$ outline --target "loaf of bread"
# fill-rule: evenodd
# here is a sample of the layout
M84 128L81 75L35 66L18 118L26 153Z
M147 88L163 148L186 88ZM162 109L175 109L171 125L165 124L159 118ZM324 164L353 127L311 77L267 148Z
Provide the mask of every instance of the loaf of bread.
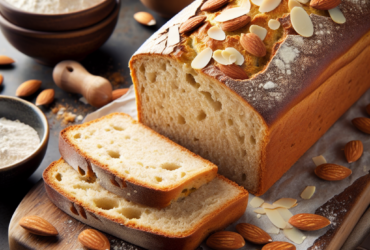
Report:
M215 178L217 174L217 166L169 140L131 118L128 114L121 113L114 113L81 125L71 126L61 131L59 139L59 150L64 160L82 175L94 179L97 175L100 185L109 191L137 203L153 207L166 207L174 200L188 195L199 187Z
M248 192L243 188L221 176L217 176L214 180L202 186L187 197L174 202L168 207L160 209L136 204L107 191L99 185L97 180L93 181L85 176L81 176L61 158L59 161L54 162L44 171L43 176L45 183L45 188L50 199L55 205L74 218L93 227L144 248L155 250L170 250L195 249L210 232L222 229L239 218L244 212L247 206L248 198Z
M148 40L133 56L130 61L131 74L136 92L139 121L165 136L216 164L219 168L219 173L243 186L255 195L263 195L332 125L370 86L370 1L359 0L321 1L290 0L264 1L265 6L256 6L262 2L254 0L208 1L197 0L171 20ZM228 13L238 13L246 15L226 21ZM233 59L227 56L229 48L238 50ZM328 6L317 6L328 2ZM248 13L242 11L249 7Z

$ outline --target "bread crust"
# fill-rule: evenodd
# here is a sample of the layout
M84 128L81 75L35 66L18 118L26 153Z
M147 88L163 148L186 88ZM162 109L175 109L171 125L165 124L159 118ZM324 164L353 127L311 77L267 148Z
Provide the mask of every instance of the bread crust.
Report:
M241 187L222 176L218 175L217 177L241 190L241 194L226 204L218 210L211 214L208 214L198 226L188 233L181 235L175 234L171 235L164 232L156 232L149 228L139 227L131 223L129 224L123 220L119 220L96 212L69 194L65 192L55 184L52 178L52 172L54 166L63 162L63 159L54 162L44 171L43 176L45 183L45 188L49 198L55 205L72 217L88 225L144 248L156 250L169 250L176 249L180 250L184 249L189 250L194 249L211 233L215 231L221 230L239 218L244 214L248 201L248 192ZM86 215L85 219L81 214L77 215L70 210L73 205L78 211L82 208Z
M62 157L68 164L81 173L80 167L86 175L93 178L95 173L99 179L99 184L106 189L111 192L137 203L152 207L157 207L162 208L170 205L172 201L177 199L181 194L184 189L191 189L194 185L198 187L210 181L217 176L217 166L173 142L142 124L135 122L129 115L122 113L113 113L106 116L84 124L69 127L61 131L59 138L59 150ZM82 127L86 127L103 119L108 119L113 116L119 115L128 117L139 126L140 126L169 143L174 147L180 148L181 151L187 153L191 157L197 158L210 167L199 174L190 178L186 178L175 185L170 186L159 189L152 185L133 178L128 179L120 172L112 170L106 165L95 159L91 159L80 149L71 142L68 138L67 133Z

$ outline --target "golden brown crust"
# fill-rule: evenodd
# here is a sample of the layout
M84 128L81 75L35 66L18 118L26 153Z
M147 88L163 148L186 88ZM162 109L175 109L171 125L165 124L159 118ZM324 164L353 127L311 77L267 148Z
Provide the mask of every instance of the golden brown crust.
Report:
M217 178L221 179L225 182L234 186L240 190L240 194L229 202L220 207L217 211L207 215L194 229L185 234L169 234L163 231L158 231L154 230L149 227L140 227L133 223L129 223L123 220L113 218L94 210L75 198L71 194L67 193L55 183L52 175L55 167L59 164L65 162L61 159L54 162L44 171L43 176L45 183L45 188L50 199L53 203L65 212L76 219L81 221L91 226L142 247L150 249L195 249L211 232L223 229L243 215L248 203L248 192L238 185L222 176L218 175ZM70 210L71 205L80 207L84 209L87 219L75 214Z

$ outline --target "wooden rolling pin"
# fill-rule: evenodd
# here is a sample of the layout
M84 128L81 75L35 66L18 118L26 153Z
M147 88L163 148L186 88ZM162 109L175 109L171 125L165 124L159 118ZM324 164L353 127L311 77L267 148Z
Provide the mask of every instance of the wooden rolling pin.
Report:
M53 71L53 79L57 86L66 91L73 93L78 93L83 95L89 104L95 107L101 107L107 104L112 101L112 87L110 82L106 79L102 77L93 75L88 72L81 64L75 61L62 61L56 65Z

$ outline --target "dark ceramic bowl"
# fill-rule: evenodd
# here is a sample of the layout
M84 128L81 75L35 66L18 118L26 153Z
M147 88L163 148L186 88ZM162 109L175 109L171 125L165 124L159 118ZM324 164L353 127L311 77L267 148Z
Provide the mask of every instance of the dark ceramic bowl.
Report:
M120 8L120 0L116 0L117 2L116 6L112 12L102 21L90 27L74 31L58 32L45 32L26 29L22 28L11 23L2 16L0 14L0 27L7 40L17 49L21 52L33 58L41 64L52 65L64 60L74 60L79 61L103 45L112 33L116 25Z
M106 0L99 4L84 10L62 14L44 14L28 12L20 9L13 6L5 0L0 0L0 14L11 23L22 28L41 31L66 31L75 30L87 27L97 23L101 21L109 15L116 6L116 0Z
M3 117L10 120L18 120L23 123L27 124L36 130L40 138L41 143L37 149L29 156L19 162L2 168L0 168L0 186L3 187L7 185L27 179L39 166L44 157L47 147L49 136L49 129L48 122L42 111L33 104L19 98L0 95L0 118Z

